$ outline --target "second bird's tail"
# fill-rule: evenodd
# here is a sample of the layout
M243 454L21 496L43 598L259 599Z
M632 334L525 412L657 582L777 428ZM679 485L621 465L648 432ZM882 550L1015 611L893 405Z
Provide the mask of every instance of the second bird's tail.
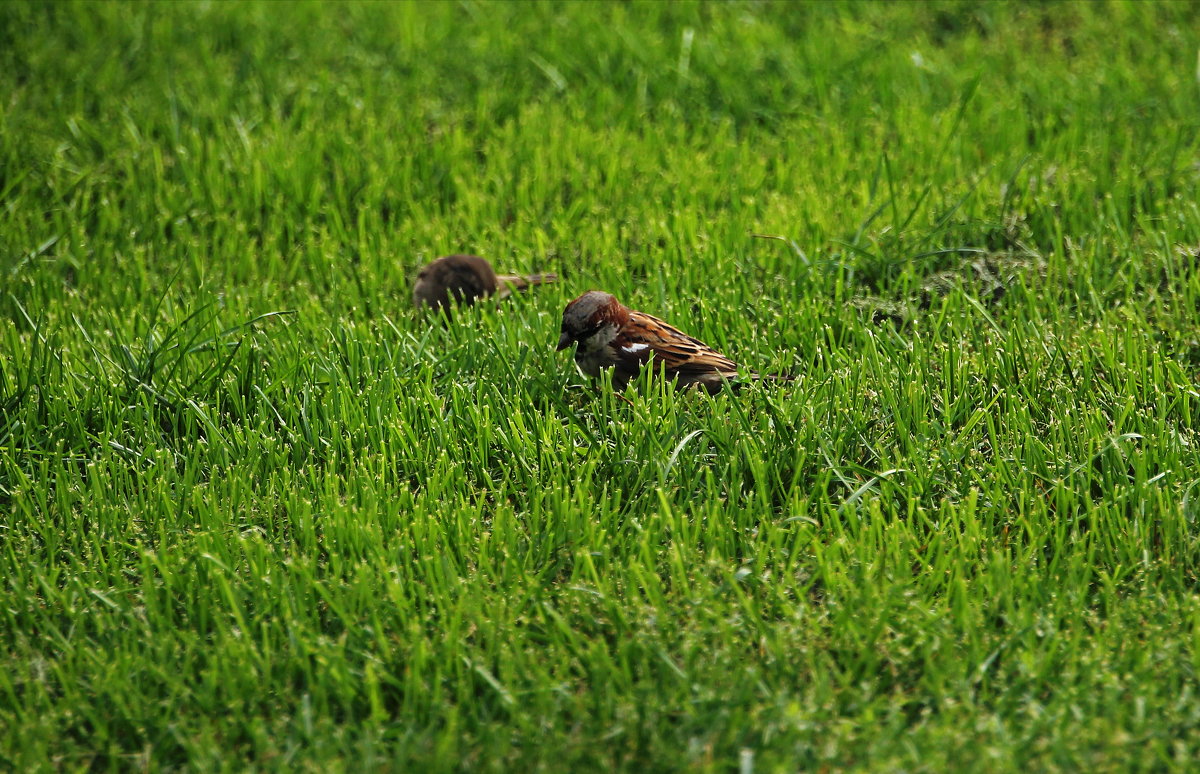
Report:
M515 290L521 291L533 286L557 281L556 275L551 273L541 273L526 276L520 275L499 275L497 279L499 284L498 296L505 297Z

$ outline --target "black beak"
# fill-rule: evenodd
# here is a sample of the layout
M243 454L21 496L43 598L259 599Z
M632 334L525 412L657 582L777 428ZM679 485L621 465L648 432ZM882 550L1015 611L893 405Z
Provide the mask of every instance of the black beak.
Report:
M556 351L560 351L570 346L573 341L572 337L565 331L561 333L556 349Z

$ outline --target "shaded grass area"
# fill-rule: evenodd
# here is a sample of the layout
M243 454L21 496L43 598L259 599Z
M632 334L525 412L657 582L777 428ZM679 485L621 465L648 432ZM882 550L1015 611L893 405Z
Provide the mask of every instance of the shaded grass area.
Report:
M0 4L0 277L0 647L0 760L12 768L605 769L860 768L1186 769L1200 736L1195 693L1200 446L1200 211L1197 207L1197 10L1188 4L466 4ZM796 384L708 398L642 383L623 401L585 382L553 347L563 303L593 286L676 323L755 370L797 373ZM502 270L553 270L562 283L431 326L409 308L410 278L426 259L461 250L486 255Z

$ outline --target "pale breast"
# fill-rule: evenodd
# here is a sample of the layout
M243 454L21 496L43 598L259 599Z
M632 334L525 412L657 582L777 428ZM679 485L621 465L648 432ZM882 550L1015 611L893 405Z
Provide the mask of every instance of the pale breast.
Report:
M590 376L599 376L601 369L615 365L614 359L610 350L610 345L617 334L616 326L605 326L595 334L585 339L581 340L577 346L574 359L581 371Z

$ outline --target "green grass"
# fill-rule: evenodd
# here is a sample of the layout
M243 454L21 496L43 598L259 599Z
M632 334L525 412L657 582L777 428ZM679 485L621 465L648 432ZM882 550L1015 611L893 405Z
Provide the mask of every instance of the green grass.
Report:
M1188 770L1200 751L1200 90L1200 13L1193 4L462 4L0 4L0 728L0 768L18 770L746 770ZM623 401L585 381L553 346L564 302L592 287L674 322L755 370L797 373L798 382L709 398L642 383ZM425 260L463 250L489 256L500 270L554 270L562 283L431 326L410 308L410 279Z

